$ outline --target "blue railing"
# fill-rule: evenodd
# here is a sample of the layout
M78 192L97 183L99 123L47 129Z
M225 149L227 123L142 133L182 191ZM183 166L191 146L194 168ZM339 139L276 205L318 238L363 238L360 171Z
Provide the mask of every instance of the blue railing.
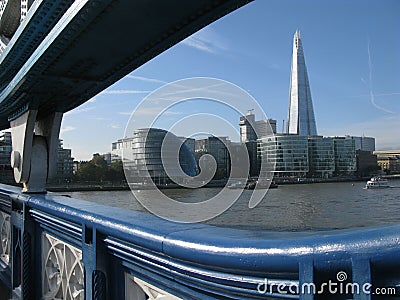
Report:
M379 289L388 295L395 293L400 297L400 225L361 229L294 233L251 231L217 227L201 224L181 224L165 221L150 214L113 208L54 194L41 194L35 195L21 194L19 188L0 185L1 235L0 280L16 295L20 295L25 299L56 298L75 299L153 299L149 295L167 295L185 299L249 299L253 298L348 299L375 299L374 293ZM330 281L338 290L332 294L327 285Z

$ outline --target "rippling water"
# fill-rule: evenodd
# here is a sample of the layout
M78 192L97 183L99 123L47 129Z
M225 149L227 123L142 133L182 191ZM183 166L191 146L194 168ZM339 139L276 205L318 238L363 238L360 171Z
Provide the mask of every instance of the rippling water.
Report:
M231 208L221 215L205 223L213 225L277 231L301 231L335 229L372 226L400 223L400 180L394 180L388 183L396 187L388 189L374 190L364 190L365 182L356 182L289 185L282 185L278 188L269 190L261 203L253 209L248 209L248 203L252 190L245 190L240 198ZM146 211L134 197L130 191L98 191L94 192L74 192L64 193L76 198L132 210ZM185 202L201 201L210 198L219 192L220 188L203 188L199 189L178 189L164 190L165 194L177 200Z

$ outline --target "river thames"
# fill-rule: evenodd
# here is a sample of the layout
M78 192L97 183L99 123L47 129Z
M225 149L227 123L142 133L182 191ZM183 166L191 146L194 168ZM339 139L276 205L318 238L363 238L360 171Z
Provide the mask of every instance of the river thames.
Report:
M237 202L221 215L204 223L220 226L259 230L282 231L306 231L338 229L374 226L391 224L400 222L400 180L393 180L388 183L395 187L378 190L364 190L365 182L352 182L282 185L275 189L270 189L260 204L251 210L248 205L252 190L245 190ZM94 191L90 192L67 192L61 193L75 198L131 210L146 211L134 197L131 191ZM183 202L203 201L217 194L221 188L201 188L197 189L171 189L162 191L168 196Z

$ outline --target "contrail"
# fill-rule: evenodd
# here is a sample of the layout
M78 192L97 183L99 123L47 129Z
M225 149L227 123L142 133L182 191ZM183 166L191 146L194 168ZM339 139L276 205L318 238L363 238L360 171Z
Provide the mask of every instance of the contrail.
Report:
M375 100L375 96L373 92L372 81L372 66L370 48L370 39L368 38L367 50L368 54L368 58L369 74L369 92L372 105L378 109L386 112L391 114L395 114L395 112L389 110L383 107L376 104ZM362 79L362 80L365 84L365 80Z

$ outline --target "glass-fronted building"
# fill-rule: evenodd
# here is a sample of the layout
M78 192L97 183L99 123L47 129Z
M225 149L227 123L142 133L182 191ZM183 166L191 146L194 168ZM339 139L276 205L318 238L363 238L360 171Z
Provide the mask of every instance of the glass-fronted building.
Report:
M275 164L275 168L274 177L305 177L328 178L334 176L352 176L356 170L356 157L354 141L351 137L337 137L305 136L286 134L277 134L277 135L266 137L258 140L258 155L259 159L265 159Z
M294 135L280 134L267 137L258 140L258 153L259 157L275 164L274 177L287 177L289 176L304 177L309 170L308 151L308 141L307 136Z
M375 151L375 138L371 137L359 136L351 136L350 138L354 140L355 142L355 149L356 151L359 150L372 152Z
M170 176L196 176L196 162L193 153L189 148L182 140L166 130L154 128L146 128L134 130L133 137L119 140L112 145L113 149L113 158L118 157L123 158L125 172L129 183L138 183L147 184L151 180L156 184L167 184L172 182ZM168 164L168 175L165 169ZM184 174L179 173L181 168Z
M258 120L257 122L255 119L255 115L253 114L253 110L249 110L246 115L240 117L239 123L240 129L240 135L242 143L252 142L256 142L260 138L266 137L276 133L276 120L270 119Z
M289 109L287 125L287 133L292 134L296 134L304 136L317 136L317 131L310 86L307 71L302 43L299 31L296 31L293 41L292 64L291 69Z
M309 136L308 139L309 170L309 176L313 177L324 178L328 178L334 175L335 168L335 164L334 143L333 139L329 137L315 136Z
M57 151L57 166L56 175L57 179L70 179L73 175L73 160L72 153L71 149L65 149L63 146L63 141L59 139L59 143Z
M350 137L333 137L334 143L335 165L335 175L339 176L346 175L353 175L356 170L356 160L355 141Z
M229 141L227 137L220 137L210 136L208 137L196 139L195 144L195 153L196 161L199 162L199 160L203 155L208 154L212 155L215 160L217 165L217 169L215 175L212 179L224 179L229 177L230 171L230 158L228 149L229 145Z

